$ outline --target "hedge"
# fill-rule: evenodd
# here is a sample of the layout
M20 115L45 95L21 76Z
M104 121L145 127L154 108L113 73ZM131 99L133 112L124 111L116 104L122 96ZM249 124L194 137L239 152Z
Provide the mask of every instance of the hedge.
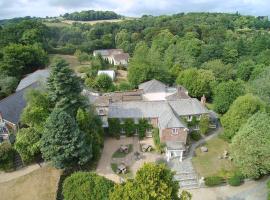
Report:
M242 184L243 182L243 176L239 174L234 174L232 177L228 178L228 184L232 186L238 186Z
M217 186L224 183L225 182L223 178L218 176L208 176L210 177L206 177L205 180L205 185L210 187Z
M191 139L195 141L197 141L201 139L201 137L200 133L196 131L192 131L190 135Z
M0 169L6 171L13 171L14 169L14 163L15 151L9 142L4 142L0 144Z

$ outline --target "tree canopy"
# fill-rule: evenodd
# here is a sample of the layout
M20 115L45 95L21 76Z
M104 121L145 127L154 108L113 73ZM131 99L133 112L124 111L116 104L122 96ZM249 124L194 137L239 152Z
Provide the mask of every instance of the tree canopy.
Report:
M55 109L50 115L46 122L44 131L42 135L41 142L41 150L44 160L51 161L56 168L67 168L85 164L92 158L91 146L90 142L87 138L84 132L80 131L73 117L64 111L57 109Z
M152 199L163 200L172 199L176 200L179 199L178 194L179 185L173 178L173 173L167 168L163 165L158 165L151 163L146 163L142 168L138 170L135 178L133 181L129 180L123 185L117 185L114 190L110 195L110 200L129 199Z
M259 98L251 94L246 94L245 96L241 96L236 99L230 107L227 113L221 118L221 122L224 128L224 134L226 138L231 139L232 139L234 135L235 135L242 125L246 123L249 118L254 114L259 111L265 111L265 103Z
M76 172L72 174L72 175L65 179L63 186L63 195L65 200L75 200L73 199L80 200L108 200L109 194L113 189L114 185L115 184L111 181L103 177L91 172Z
M269 114L263 113L258 112L248 119L247 124L243 125L234 137L231 145L231 149L233 160L237 167L241 170L242 174L248 177L254 178L258 178L264 175L269 174L270 170L270 162L269 158L270 152L270 118Z

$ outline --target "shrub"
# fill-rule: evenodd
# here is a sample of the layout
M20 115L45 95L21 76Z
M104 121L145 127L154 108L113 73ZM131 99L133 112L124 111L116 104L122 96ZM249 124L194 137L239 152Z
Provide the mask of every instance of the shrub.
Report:
M130 137L131 136L133 136L135 132L135 127L136 129L134 122L134 120L132 119L125 119L124 122L124 129L126 133L126 135Z
M111 192L115 184L111 181L94 173L84 172L77 172L75 173L74 173L69 177L65 179L63 186L63 195L65 200L86 200L84 199L91 200L107 200L110 192Z
M216 186L221 184L224 183L224 179L222 177L216 176L208 176L210 177L206 177L205 180L205 185L209 186L210 187Z
M200 133L196 131L192 131L190 135L191 139L195 141L197 141L201 139L201 137Z
M117 138L121 137L120 136L121 127L120 120L116 118L110 118L109 120L108 118L109 128L109 133L110 135L115 137Z
M4 143L0 144L0 169L6 171L12 171L14 168L14 158L15 152L10 143L6 142L2 142Z
M238 186L242 184L243 182L243 176L239 174L234 174L233 176L228 179L228 184L232 186Z
M210 121L208 116L206 115L202 115L201 119L200 120L199 125L200 133L203 134L207 134L209 129L209 123Z

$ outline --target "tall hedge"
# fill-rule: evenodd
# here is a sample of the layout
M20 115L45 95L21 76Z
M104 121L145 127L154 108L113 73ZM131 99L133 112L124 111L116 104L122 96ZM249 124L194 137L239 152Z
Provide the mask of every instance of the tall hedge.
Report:
M14 169L14 162L13 164L15 152L10 143L6 142L4 142L0 144L0 170L9 171L10 171Z

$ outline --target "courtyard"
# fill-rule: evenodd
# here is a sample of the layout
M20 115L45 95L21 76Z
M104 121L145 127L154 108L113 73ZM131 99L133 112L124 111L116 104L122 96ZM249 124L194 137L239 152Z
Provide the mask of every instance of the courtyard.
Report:
M148 152L141 152L141 145L147 144L154 147L152 138L146 138L142 140L139 140L138 137L126 137L118 139L112 138L106 138L104 144L104 148L96 170L98 174L118 183L121 182L121 178L133 178L137 171L144 163L149 162L155 162L164 157L158 153L154 151ZM124 156L115 156L116 153L122 145L132 146L131 151ZM119 175L113 171L113 167L123 164L127 167L127 174ZM137 159L135 152L139 152L139 159Z

